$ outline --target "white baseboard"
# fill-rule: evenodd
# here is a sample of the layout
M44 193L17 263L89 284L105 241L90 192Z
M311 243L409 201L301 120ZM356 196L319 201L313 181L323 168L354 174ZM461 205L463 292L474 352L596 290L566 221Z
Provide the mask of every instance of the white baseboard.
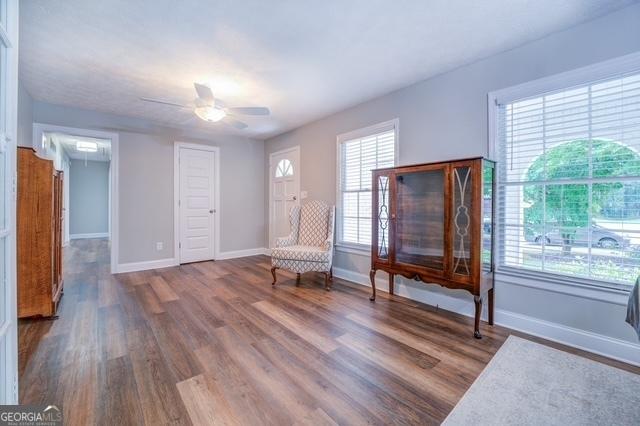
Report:
M179 265L179 260L174 258L169 258L163 259L149 261L126 263L117 265L117 269L116 273L123 273L132 272L155 269L170 267ZM234 251L222 252L218 255L216 260L221 260L238 258L259 255L267 254L267 249L263 248L256 248L254 249L250 249Z
M89 233L75 234L71 234L70 237L71 240L82 239L104 238L109 238L109 234L108 232L106 233Z
M255 248L253 249L249 249L233 251L222 252L218 254L216 260L221 260L238 258L251 256L262 255L266 254L268 249L262 248ZM270 249L269 252L270 254Z
M154 269L165 268L175 266L179 264L177 259L173 258L168 258L166 259L162 259L150 261L137 262L118 264L117 267L116 273L123 273L140 271Z
M579 329L500 309L495 310L495 323L502 326L569 346L635 365L640 366L640 345L634 343ZM473 304L469 301L444 294L432 292L425 289L418 289L396 282L396 294L405 297L427 304L467 316L472 317L474 312ZM370 281L367 275L345 269L334 267L334 276L365 286L370 287ZM376 288L380 291L388 292L387 281L378 279ZM483 315L486 321L486 310Z
M496 309L495 316L496 324L569 346L621 361L633 365L640 366L640 345L626 341L562 325L504 310Z

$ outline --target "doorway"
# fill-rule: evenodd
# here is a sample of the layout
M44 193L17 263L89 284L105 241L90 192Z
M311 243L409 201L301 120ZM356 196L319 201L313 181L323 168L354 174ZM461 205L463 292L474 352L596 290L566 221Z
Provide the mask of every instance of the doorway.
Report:
M299 205L300 201L300 171L299 167L300 159L300 148L298 146L273 153L270 155L269 168L270 177L269 186L269 247L274 248L277 237L282 237L288 235L290 231L289 212L293 206Z
M33 147L39 157L52 160L56 169L64 172L63 189L63 245L68 246L71 240L91 238L101 238L108 239L110 254L110 273L116 273L118 266L118 167L119 137L118 133L37 123L33 124ZM78 203L71 202L75 191ZM74 179L74 168L81 179ZM91 189L99 187L99 194ZM74 191L74 183L80 184Z
M176 142L174 153L174 189L175 209L174 213L176 243L175 252L179 264L212 260L216 258L219 252L219 220L220 216L219 189L219 149L213 146Z

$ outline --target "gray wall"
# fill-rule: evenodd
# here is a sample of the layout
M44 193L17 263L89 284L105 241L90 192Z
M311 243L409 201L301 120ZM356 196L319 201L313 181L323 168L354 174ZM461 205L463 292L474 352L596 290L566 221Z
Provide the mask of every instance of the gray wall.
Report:
M41 123L100 130L115 128L124 128L128 131L118 131L120 147L118 172L119 176L119 264L174 258L173 211L173 142L178 141L207 144L220 147L221 167L221 209L220 250L223 252L264 247L265 234L263 185L264 167L264 148L262 142L240 137L212 137L160 127L144 120L50 104L35 101L33 107L33 121ZM163 242L164 250L156 251L156 242Z
M69 225L71 236L79 234L104 234L109 233L109 162L71 160L68 181L69 179L70 221Z
M640 50L640 5L635 5L604 17L547 37L523 46L468 65L361 104L268 140L265 144L265 166L271 153L295 145L301 146L301 189L308 191L309 197L336 202L336 135L399 117L399 165L467 157L488 154L487 93L496 90L580 67ZM631 342L638 342L630 327L624 323L625 306L538 289L535 282L528 286L514 285L510 280L504 279L496 285L496 304L498 309ZM461 306L470 306L470 297L465 292L444 290L432 285L427 293L421 291L424 286L402 280L400 291L434 305L442 294L460 299ZM334 265L364 277L370 266L369 256L337 251ZM265 194L269 179L265 173ZM379 275L381 281L386 283L386 277Z
M18 103L17 146L32 146L33 125L33 99L21 83L19 83L18 90Z

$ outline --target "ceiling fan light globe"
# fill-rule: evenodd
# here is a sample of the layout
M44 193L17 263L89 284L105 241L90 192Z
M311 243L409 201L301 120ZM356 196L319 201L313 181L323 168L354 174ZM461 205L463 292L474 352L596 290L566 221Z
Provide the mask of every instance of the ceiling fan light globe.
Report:
M200 118L205 121L212 122L217 122L221 120L226 116L226 112L224 110L210 106L203 106L201 107L196 107L194 110L195 114Z

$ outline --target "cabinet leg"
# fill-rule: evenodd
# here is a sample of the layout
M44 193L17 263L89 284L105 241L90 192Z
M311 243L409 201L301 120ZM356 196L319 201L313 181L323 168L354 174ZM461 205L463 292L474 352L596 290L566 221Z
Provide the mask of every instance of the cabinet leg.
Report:
M275 285L277 280L276 275L276 271L277 267L272 267L271 269L271 273L273 277L272 287L273 286Z
M479 328L480 324L480 320L482 309L482 298L479 296L474 296L475 308L475 317L474 336L475 338L480 339L482 338Z
M370 301L375 301L376 296L375 277L376 270L375 269L371 269L370 274L369 273L372 289L372 294L370 298Z
M488 308L489 312L488 313L488 321L489 325L494 325L494 288L491 288L488 292Z
M300 273L296 273L296 286L299 286L300 282L301 275Z
M390 295L394 295L394 279L395 275L391 273L389 273L389 293Z

